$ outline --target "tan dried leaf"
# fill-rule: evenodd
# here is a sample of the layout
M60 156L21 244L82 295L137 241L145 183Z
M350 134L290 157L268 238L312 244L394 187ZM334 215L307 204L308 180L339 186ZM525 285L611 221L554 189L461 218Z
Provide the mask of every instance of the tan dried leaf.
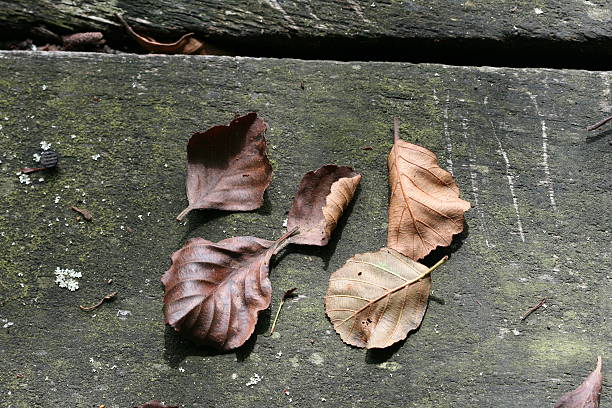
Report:
M453 235L461 232L464 227L464 212L470 208L470 203L459 198L459 189L453 177L450 173L439 167L436 155L427 149L399 139L396 121L395 134L395 142L388 157L389 180L391 194L388 217L388 227L387 246L415 260L422 259L438 246L447 246L451 244Z
M208 345L224 350L234 349L245 343L254 331L259 311L268 308L271 300L271 284L268 277L270 259L279 248L295 231L286 234L275 242L252 237L233 237L216 243L200 238L191 239L180 249L173 254L171 268L165 272L161 279L165 287L164 304L165 322L197 343Z
M345 265L331 275L325 302L326 313L343 341L356 347L377 348L384 348L406 338L407 334L419 326L426 310L431 284L430 273L445 261L446 256L431 269L389 248L383 248L376 252L358 254L348 260Z
M600 396L602 388L603 377L602 372L602 360L601 356L598 356L596 368L594 370L584 381L579 387L574 390L567 393L555 404L554 408L599 408Z
M187 148L188 157L186 187L189 206L177 216L177 220L181 221L190 210L208 208L233 211L249 211L259 208L263 203L264 192L271 182L272 168L267 156L267 144L264 134L268 125L253 112L235 119L227 126L215 126L202 133L196 133L190 138Z
M300 184L288 216L287 226L289 230L299 226L300 234L290 239L292 243L323 246L327 244L343 212L350 203L361 180L361 175L348 166L325 165L317 170L306 173Z

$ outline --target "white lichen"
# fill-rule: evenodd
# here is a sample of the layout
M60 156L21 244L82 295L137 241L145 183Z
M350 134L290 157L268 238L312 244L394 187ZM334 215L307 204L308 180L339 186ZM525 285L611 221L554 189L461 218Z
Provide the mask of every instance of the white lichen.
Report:
M31 180L29 175L25 174L19 174L19 180L21 184L27 184L25 185L31 184Z
M62 269L57 267L54 273L56 275L55 282L61 288L65 288L71 291L75 291L79 288L79 284L77 279L82 277L81 272L78 272L73 269Z

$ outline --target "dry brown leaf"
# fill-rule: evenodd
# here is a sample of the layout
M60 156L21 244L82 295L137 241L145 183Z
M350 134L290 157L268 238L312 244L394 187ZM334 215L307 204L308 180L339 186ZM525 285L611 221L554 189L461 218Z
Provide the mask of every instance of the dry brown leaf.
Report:
M201 238L191 239L179 250L172 255L172 267L160 278L165 287L164 306L165 322L196 342L224 350L229 350L240 346L246 342L253 332L257 321L258 312L267 308L271 300L271 284L268 277L270 258L296 230L284 235L275 242L252 237L234 237L214 243Z
M439 167L436 155L427 149L399 139L398 125L396 120L394 135L395 142L388 157L389 180L391 195L389 208L387 246L415 260L420 260L437 247L450 245L454 234L460 233L464 227L464 212L470 208L470 203L459 198L459 189L453 177L450 173Z
M87 221L91 221L93 220L93 216L90 211L86 210L87 209L82 209L75 206L71 206L70 208L74 211L82 215Z
M300 184L288 216L287 226L289 230L299 226L300 234L292 238L291 242L299 244L316 245L323 246L327 244L344 210L349 204L361 180L361 175L355 172L349 166L325 165L317 170L306 173Z
M227 126L215 126L202 133L196 133L190 138L187 149L188 157L186 184L189 206L176 217L180 222L190 210L207 208L236 211L249 211L259 208L263 203L263 193L271 182L272 168L266 153L267 145L264 135L268 125L253 112L235 119Z
M563 395L559 401L555 404L554 408L599 408L600 395L602 387L603 378L602 371L602 360L601 356L598 356L596 368L584 381L578 388Z
M173 43L161 43L154 40L153 38L140 35L135 32L123 18L120 14L116 14L117 17L125 27L129 34L146 50L152 53L165 54L195 54L206 55L204 43L193 37L194 33L190 33L186 34L177 41Z
M407 334L419 326L426 310L431 284L430 273L445 261L446 256L431 269L389 248L383 248L376 252L358 254L348 260L345 265L331 275L325 302L326 313L343 341L356 347L377 348L384 348L406 338Z

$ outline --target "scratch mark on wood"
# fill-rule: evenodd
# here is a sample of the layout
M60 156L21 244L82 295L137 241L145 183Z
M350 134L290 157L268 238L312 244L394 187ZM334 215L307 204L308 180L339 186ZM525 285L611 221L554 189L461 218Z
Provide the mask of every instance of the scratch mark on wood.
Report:
M548 151L548 139L546 122L543 116L540 111L537 101L537 96L528 91L526 91L533 103L535 107L537 115L540 119L541 128L542 144L542 164L544 171L545 175L545 179L544 183L547 185L548 191L549 199L551 206L556 213L557 210L556 201L554 192L554 188L550 173L549 163L548 160L549 156Z
M498 152L502 157L505 163L506 171L506 176L508 183L510 192L517 221L517 227L521 241L525 243L525 239L518 203L518 199L515 193L513 180L514 178L514 174L512 170L508 156L502 145L501 141L498 136L494 125L492 120L488 116L488 119L492 128L493 135L498 145ZM485 112L489 113L486 108L488 104L488 99L487 97L484 98Z
M468 166L472 190L472 194L475 208L480 219L487 249L492 247L489 241L488 236L488 230L483 212L479 202L479 191L475 168L475 160L471 150L468 135L468 121L466 118L462 118L463 135L467 146L468 146L468 159L469 163Z
M452 157L452 140L450 136L449 125L449 114L448 112L450 100L450 95L447 91L446 99L443 111L443 115L444 119L443 123L444 133L446 141L446 151L447 149L446 159L448 170L453 176L454 174L453 164ZM434 87L433 94L433 100L437 106L440 102Z

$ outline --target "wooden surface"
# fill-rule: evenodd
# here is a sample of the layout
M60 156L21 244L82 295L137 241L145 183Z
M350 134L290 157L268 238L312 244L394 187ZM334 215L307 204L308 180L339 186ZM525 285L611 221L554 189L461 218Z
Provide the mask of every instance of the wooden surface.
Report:
M94 30L107 30L118 25L113 13L127 14L140 29L162 32L180 32L191 31L211 35L247 38L252 36L273 35L312 37L383 38L431 38L440 40L459 38L506 40L518 37L551 39L573 42L587 40L611 40L612 33L612 2L608 0L579 1L545 0L536 2L503 0L467 1L434 0L380 1L348 0L339 1L321 0L267 0L191 1L115 0L67 2L26 0L4 1L0 2L0 20L6 29L41 23L71 31Z
M609 292L612 146L610 126L589 134L583 129L612 112L611 72L471 68L393 63L348 63L218 57L119 56L94 54L0 53L0 364L0 405L11 407L128 407L155 398L186 407L316 406L491 407L548 407L563 393L579 384L602 354L605 368L611 336ZM423 324L406 342L388 350L369 352L344 345L323 312L323 299L329 275L356 253L376 250L385 244L387 200L386 156L392 144L392 118L400 117L402 138L430 148L456 177L464 198L475 207L466 214L467 231L454 241L450 260L433 274L433 292ZM300 297L286 304L273 338L260 335L269 327L269 313L262 315L256 337L235 353L221 354L189 344L163 325L161 275L168 267L170 254L192 236L217 241L236 234L275 239L284 231L282 224L302 174L327 163L348 164L364 175L355 202L326 249L290 247L272 269L273 313L284 290L297 286ZM194 212L183 225L174 219L184 206L185 146L190 135L254 109L271 125L268 134L274 177L262 209L250 213ZM32 164L43 140L63 156L57 174L34 174L26 186L15 174L18 169ZM80 289L72 293L53 284L56 267L81 271ZM118 299L86 314L77 306L92 304L113 290ZM76 221L72 204L92 211L93 222ZM548 305L521 322L520 316L544 297ZM606 384L601 406L610 404Z

